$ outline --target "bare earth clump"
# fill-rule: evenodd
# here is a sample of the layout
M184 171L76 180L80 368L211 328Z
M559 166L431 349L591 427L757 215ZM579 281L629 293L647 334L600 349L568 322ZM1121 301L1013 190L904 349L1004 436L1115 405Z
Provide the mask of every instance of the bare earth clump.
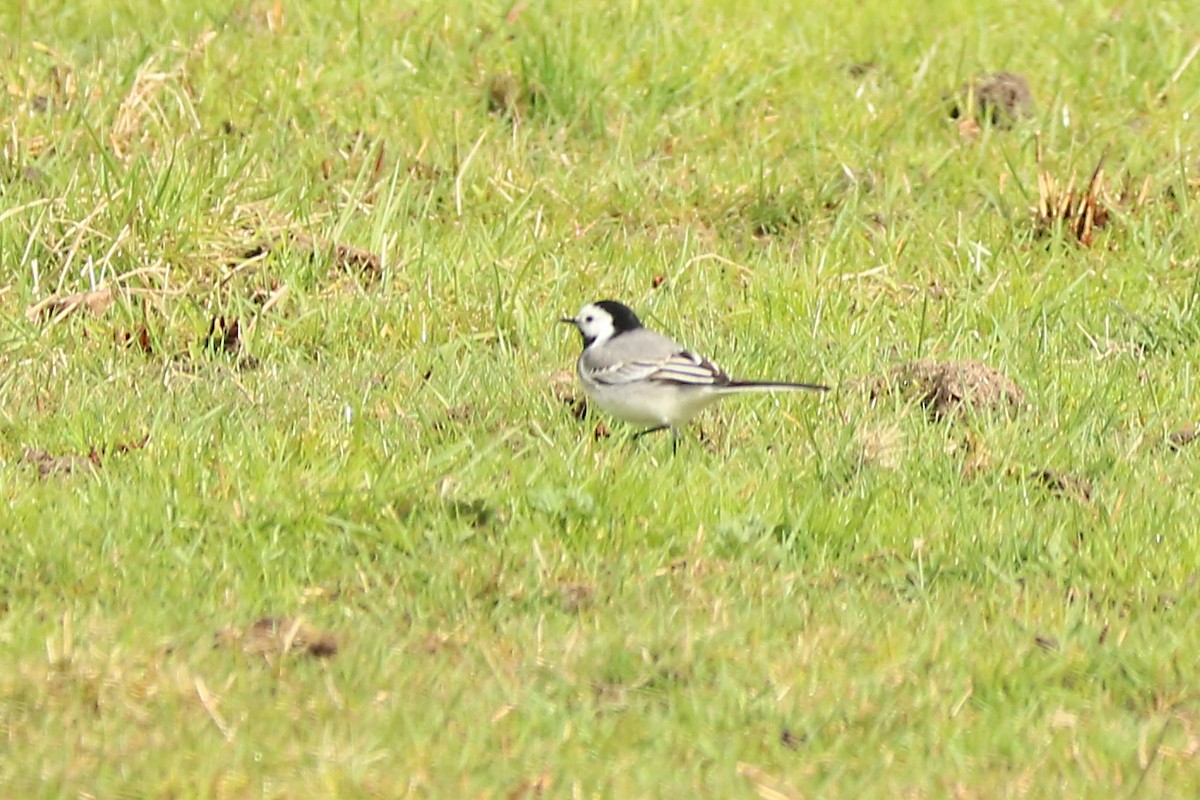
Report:
M371 277L378 276L382 270L382 257L378 254L362 248L340 242L325 240L296 230L285 230L277 235L252 242L239 253L241 261L248 261L263 257L272 251L287 250L316 259L319 255L328 255L335 266L347 272L361 274Z
M78 473L93 473L102 466L105 458L112 455L118 455L145 448L151 437L147 434L139 439L121 443L101 449L93 446L87 454L71 453L56 456L43 449L27 447L23 450L22 462L35 466L41 479L56 475L68 475Z
M923 359L894 367L886 374L867 382L871 399L875 400L884 395L897 393L922 405L934 419L939 420L966 411L979 413L996 412L1012 413L1024 404L1025 393L1015 382L994 368L977 361L938 361Z
M1015 122L1033 115L1034 105L1028 82L1023 75L1002 71L987 75L979 76L963 85L955 96L950 116L955 119L973 116L980 124L987 122L1000 127L1011 127Z
M1179 450L1200 438L1200 426L1194 424L1190 424L1170 434L1167 439L1168 445L1172 450Z
M544 90L538 85L527 81L511 72L501 72L494 75L488 80L486 89L487 107L489 113L519 122L527 116L531 110L544 100Z
M316 628L299 618L273 617L263 617L244 629L231 626L217 631L214 638L214 646L241 650L247 654L268 657L296 653L319 658L327 658L337 654L339 645L333 634Z
M573 372L566 370L560 370L549 377L548 382L552 395L567 408L572 417L579 421L583 421L587 415L587 402L578 385L578 379Z
M1029 480L1042 485L1054 496L1072 499L1085 503L1091 500L1093 492L1092 483L1086 479L1058 470L1048 468L1035 470L1029 475Z

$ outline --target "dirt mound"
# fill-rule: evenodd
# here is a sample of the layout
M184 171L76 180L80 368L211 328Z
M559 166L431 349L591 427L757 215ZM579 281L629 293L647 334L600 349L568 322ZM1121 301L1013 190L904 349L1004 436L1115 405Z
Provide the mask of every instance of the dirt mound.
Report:
M973 117L980 123L988 122L999 127L1008 127L1017 121L1032 115L1034 108L1033 98L1026 78L1018 74L1002 71L987 75L979 76L963 85L955 97L950 114L952 118Z
M1015 382L999 371L978 361L937 361L925 359L896 366L886 374L866 382L872 401L888 394L898 394L920 403L936 420L962 411L981 412L1011 412L1019 409L1024 402L1025 393Z

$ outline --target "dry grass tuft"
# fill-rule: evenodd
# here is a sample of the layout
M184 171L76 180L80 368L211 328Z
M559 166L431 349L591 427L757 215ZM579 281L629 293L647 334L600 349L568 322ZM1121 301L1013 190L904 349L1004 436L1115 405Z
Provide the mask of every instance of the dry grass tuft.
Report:
M744 778L750 785L757 796L763 800L798 800L802 797L801 793L778 777L752 764L739 762L736 767L738 775Z
M1151 180L1146 177L1135 194L1128 184L1115 198L1105 187L1104 156L1101 157L1085 187L1077 187L1077 174L1073 170L1064 188L1044 166L1040 137L1036 147L1038 199L1034 212L1034 224L1037 235L1046 235L1061 224L1077 241L1086 246L1092 245L1097 230L1106 227L1112 210L1124 206L1136 210L1146 206Z
M888 470L894 470L900 466L905 451L903 434L899 427L893 424L866 426L857 432L856 439L859 450L858 464L862 467L876 467Z
M573 371L561 370L552 374L548 380L550 391L554 398L560 403L565 406L573 418L582 422L587 417L587 401L579 386L578 380Z
M165 69L160 66L157 56L152 55L138 68L129 91L121 102L109 131L108 142L114 154L121 159L127 158L137 146L152 143L154 128L165 131L174 127L171 123L172 115L164 104L164 97L171 98L176 106L174 113L182 115L192 130L199 130L201 125L193 100L193 91L187 73L189 62L194 58L202 56L209 43L218 35L212 31L207 31L200 35L175 66Z
M26 317L30 322L47 321L53 324L58 322L77 311L86 309L94 316L101 316L112 306L115 300L112 288L106 285L101 285L95 289L66 295L51 296L29 307L26 311Z
M572 613L580 611L593 605L595 601L596 587L591 584L582 582L564 582L557 586L557 594L562 608L565 612Z

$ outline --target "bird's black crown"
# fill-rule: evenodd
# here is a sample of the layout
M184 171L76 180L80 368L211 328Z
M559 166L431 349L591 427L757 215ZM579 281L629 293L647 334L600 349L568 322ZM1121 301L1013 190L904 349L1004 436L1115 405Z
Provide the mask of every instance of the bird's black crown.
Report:
M612 300L603 300L594 304L612 316L615 332L620 333L643 327L640 320L632 309L622 303Z

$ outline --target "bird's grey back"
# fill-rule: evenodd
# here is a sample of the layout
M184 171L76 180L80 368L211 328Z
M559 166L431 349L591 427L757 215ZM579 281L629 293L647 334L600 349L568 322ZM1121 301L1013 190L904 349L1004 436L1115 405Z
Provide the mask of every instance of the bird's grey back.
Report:
M646 328L640 328L617 335L599 347L588 348L582 355L581 366L587 370L608 370L621 364L636 361L644 362L664 361L685 348L669 337Z

